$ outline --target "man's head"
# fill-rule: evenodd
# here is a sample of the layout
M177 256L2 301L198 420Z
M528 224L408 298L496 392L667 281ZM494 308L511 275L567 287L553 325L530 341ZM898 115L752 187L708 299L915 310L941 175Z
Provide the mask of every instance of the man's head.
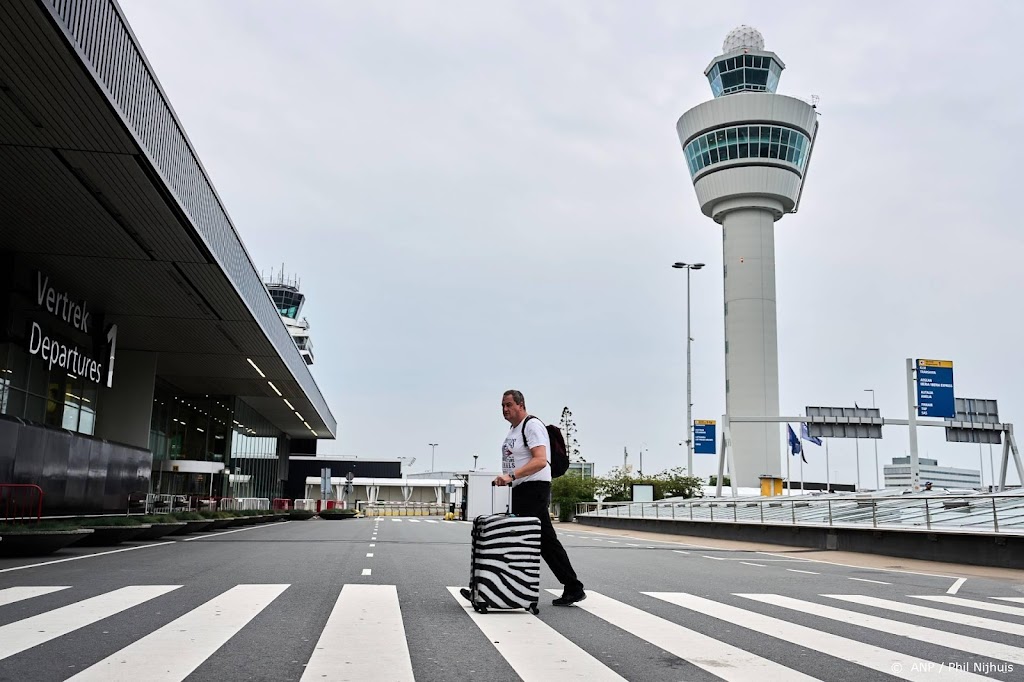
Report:
M501 403L503 416L510 424L514 426L520 423L526 416L525 399L520 391L511 389L504 392Z
M924 488L927 490L931 490L933 485L932 482L928 481L927 483L926 481Z

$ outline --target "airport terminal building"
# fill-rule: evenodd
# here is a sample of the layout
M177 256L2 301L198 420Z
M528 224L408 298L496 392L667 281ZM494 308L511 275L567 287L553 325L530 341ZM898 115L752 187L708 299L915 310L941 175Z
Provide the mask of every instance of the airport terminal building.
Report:
M11 0L0 4L0 484L32 483L44 489L44 514L123 510L128 495L150 492L275 498L283 490L290 454L314 454L316 440L336 437L337 424L282 317L115 0Z

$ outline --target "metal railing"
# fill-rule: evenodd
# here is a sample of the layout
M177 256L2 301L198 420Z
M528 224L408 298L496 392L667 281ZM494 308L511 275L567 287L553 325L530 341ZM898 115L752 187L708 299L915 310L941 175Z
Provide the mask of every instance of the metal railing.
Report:
M17 484L5 483L0 485L0 522L13 522L40 521L44 494L39 485L29 484Z
M357 508L367 516L442 516L450 509L448 504L404 502L379 502L371 504L365 501L357 501Z
M703 498L636 503L632 502L601 503L601 510L592 502L577 504L576 516L715 522L726 522L775 525L886 529L922 529L937 532L997 533L1003 535L1024 535L1024 493L1016 491L1010 493L961 495L947 494L803 495L769 497Z

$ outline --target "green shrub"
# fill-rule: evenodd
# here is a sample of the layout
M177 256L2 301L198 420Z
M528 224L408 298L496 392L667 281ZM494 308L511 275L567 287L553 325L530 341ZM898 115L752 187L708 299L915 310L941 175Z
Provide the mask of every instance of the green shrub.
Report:
M138 517L116 516L110 516L106 517L85 517L70 519L73 523L81 527L127 527L141 525L143 523Z
M200 514L196 512L178 512L171 515L176 519L180 521L197 521L208 520Z
M345 518L354 517L359 513L353 509L327 509L318 513L321 518Z
M21 534L32 533L38 531L55 531L76 530L82 527L69 521L59 520L61 521L47 521L16 523L0 523L0 536L5 535Z
M140 520L144 523L150 524L173 523L179 521L171 514L161 514L159 515L148 515L140 517Z

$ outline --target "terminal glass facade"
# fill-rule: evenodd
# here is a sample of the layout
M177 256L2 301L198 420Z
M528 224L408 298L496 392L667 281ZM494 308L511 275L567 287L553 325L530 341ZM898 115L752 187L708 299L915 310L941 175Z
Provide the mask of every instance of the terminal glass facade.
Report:
M154 491L169 494L210 494L229 497L277 497L280 493L278 441L276 428L243 401L230 396L195 396L183 395L168 384L158 380L154 400L150 439L154 462ZM224 466L219 473L200 473L187 471L188 467L182 463L177 472L163 460L218 463Z
M721 162L748 159L770 159L793 165L802 173L805 169L810 147L809 137L797 130L777 125L743 125L726 127L703 134L687 143L684 150L692 177L706 167Z
M741 54L729 57L724 57L714 65L707 75L710 84L715 97L746 91L759 92L776 92L782 69L781 65L769 56Z
M98 384L49 364L16 343L0 343L0 413L35 423L90 435L94 433L98 402Z

